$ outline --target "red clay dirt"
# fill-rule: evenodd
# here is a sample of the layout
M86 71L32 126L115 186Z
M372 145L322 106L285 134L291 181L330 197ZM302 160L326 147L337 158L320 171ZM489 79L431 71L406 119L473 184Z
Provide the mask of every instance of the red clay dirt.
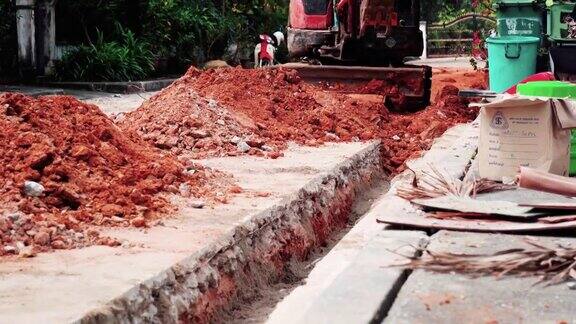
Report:
M36 99L19 94L10 93L0 95L0 174L0 202L2 209L0 216L0 256L24 251L34 252L99 244L115 245L120 244L112 239L101 237L92 225L132 226L143 227L159 212L166 211L170 203L160 194L167 191L178 192L178 186L182 184L193 196L209 196L213 179L218 174L194 165L185 166L173 157L165 155L139 138L127 136L96 106L83 103L71 97L61 96L41 97ZM27 195L24 190L24 181L34 181L44 186L45 190L39 197ZM185 172L186 168L197 172Z
M479 90L487 89L488 81L488 70L482 70L460 69L452 68L435 68L433 71L431 93L431 100L434 102L441 89L448 85L456 86L460 89L481 89Z
M298 76L296 71L282 68L272 69L256 69L226 68L202 72L192 67L188 73L171 86L160 93L137 110L127 115L120 125L124 129L135 130L149 141L157 145L176 124L178 129L175 133L180 137L191 130L182 117L189 114L205 115L201 124L191 128L207 136L201 140L203 145L186 145L185 150L177 149L177 153L201 157L240 154L232 141L233 137L244 137L251 148L247 153L277 157L288 141L309 145L317 145L328 142L382 139L384 144L385 166L392 174L403 171L406 158L414 157L431 145L432 140L454 124L470 121L477 115L477 108L468 108L468 102L457 97L458 88L450 84L438 95L434 104L422 111L406 115L390 113L384 106L382 95L350 95L341 93L342 87L328 90L325 86L305 83ZM195 107L198 97L214 99L213 108L220 113L213 112L202 103ZM369 82L360 93L365 93L374 86L381 92L381 83ZM198 144L199 139L184 136L181 141ZM172 118L161 117L153 118L156 111L176 117ZM222 124L214 116L222 113L227 117ZM470 71L479 82L482 72ZM146 131L150 129L160 129L157 133Z

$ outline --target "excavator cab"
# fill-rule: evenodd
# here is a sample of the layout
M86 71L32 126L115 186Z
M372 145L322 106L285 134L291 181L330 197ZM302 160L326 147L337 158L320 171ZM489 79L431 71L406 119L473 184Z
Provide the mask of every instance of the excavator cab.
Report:
M400 64L406 56L420 56L423 49L422 33L419 29L420 7L420 0L291 0L289 10L288 39L287 43L289 52L292 57L298 57L309 56L323 58L330 58L345 61L353 61L368 62L372 65L385 65L389 63Z

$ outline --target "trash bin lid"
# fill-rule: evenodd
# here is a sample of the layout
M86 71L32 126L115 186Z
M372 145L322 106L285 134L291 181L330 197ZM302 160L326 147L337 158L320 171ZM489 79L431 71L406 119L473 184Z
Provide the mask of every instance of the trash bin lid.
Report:
M540 42L540 38L532 36L500 36L496 37L488 37L486 40L487 43L496 44L525 44L536 43Z
M522 95L531 96L547 97L556 98L572 98L576 99L576 84L560 81L536 81L517 85L517 92Z

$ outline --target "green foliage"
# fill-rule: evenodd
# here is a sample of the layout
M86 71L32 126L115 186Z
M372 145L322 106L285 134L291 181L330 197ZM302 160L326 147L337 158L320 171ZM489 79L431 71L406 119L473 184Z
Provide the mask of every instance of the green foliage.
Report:
M492 0L422 0L421 11L421 19L430 22L441 22L450 21L464 14L471 12L475 12L485 14L490 14L491 8Z
M224 53L226 47L232 43L237 44L241 52L251 48L256 40L259 33L270 33L284 25L287 20L287 14L288 0L250 0L240 1L216 0L212 1L182 0L148 0L142 21L144 21L143 36L154 41L157 51L163 55L169 54L176 59L178 65L183 66L200 63L206 60L220 58Z
M62 80L89 81L123 81L140 80L145 78L150 75L154 68L154 56L148 43L137 39L131 31L124 29L119 24L117 27L120 36L120 41L106 41L102 32L98 31L96 40L93 44L87 45L83 45L65 54L64 58L56 64L56 78Z
M17 64L17 50L16 27L16 19L14 5L13 1L2 0L4 1L0 1L0 79L15 72Z
M138 38L148 42L157 62L168 61L168 71L179 72L184 70L191 64L198 65L209 59L220 59L226 52L227 47L232 44L237 45L240 56L248 57L260 33L271 33L285 25L287 18L288 0L112 0L88 1L70 0L60 0L57 4L57 38L59 43L76 45L90 43L97 37L96 29L102 31L106 37L106 41L120 41L121 37L112 26L118 23L134 32ZM238 57L232 57L227 58L238 62ZM157 69L162 70L161 66L157 63Z
M226 43L234 25L234 18L221 14L211 1L203 4L198 1L184 0L149 0L142 20L144 24L142 36L152 43L156 52L163 56L171 56L176 59L179 65L187 65L200 62L212 56L213 48L216 43Z

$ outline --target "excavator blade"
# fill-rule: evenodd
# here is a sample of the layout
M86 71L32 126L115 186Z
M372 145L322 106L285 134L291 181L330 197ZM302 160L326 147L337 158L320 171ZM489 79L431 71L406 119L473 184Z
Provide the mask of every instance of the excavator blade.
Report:
M299 75L305 82L331 84L343 84L348 86L335 88L344 88L343 92L372 95L381 95L386 106L392 111L417 111L429 105L430 100L432 69L426 66L382 67L348 66L316 65L301 63L289 63L281 66L298 71Z

